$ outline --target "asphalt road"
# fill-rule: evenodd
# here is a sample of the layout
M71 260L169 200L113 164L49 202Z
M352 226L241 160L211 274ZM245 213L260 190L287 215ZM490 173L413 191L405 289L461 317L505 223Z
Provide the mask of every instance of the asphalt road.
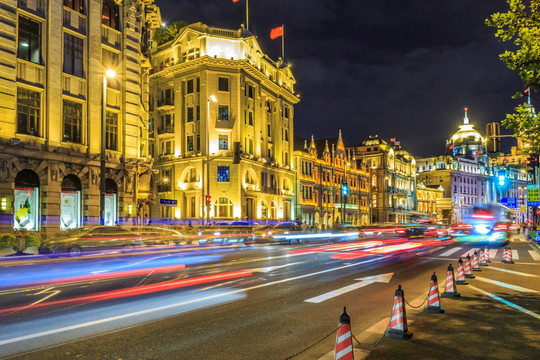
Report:
M436 272L442 289L448 263L457 268L457 257L478 246L471 244L435 242L409 249L411 241L376 250L350 250L343 255L341 245L324 244L283 246L263 246L199 249L192 251L169 251L102 258L93 258L41 263L37 261L18 266L12 265L2 268L3 274L15 279L0 292L2 307L0 311L0 356L24 359L282 359L294 356L299 359L321 359L333 351L337 324L344 305L351 316L353 333L362 342L369 343L378 341L386 328L396 286L401 284L409 304L421 308L427 294L431 273ZM540 273L538 251L525 242L517 240L512 246L522 266L526 266L532 277L512 276L502 271L486 270L484 278L494 281L502 277L515 287L504 290L523 294L516 286L540 292L540 286L532 287L530 282ZM530 300L520 306L540 315L540 304ZM500 284L481 280L476 284L493 292ZM537 326L538 319L525 315L526 326ZM503 249L491 248L492 253L500 260ZM386 344L384 338L378 349L383 349ZM56 282L47 282L53 276ZM429 243L417 240L416 244Z

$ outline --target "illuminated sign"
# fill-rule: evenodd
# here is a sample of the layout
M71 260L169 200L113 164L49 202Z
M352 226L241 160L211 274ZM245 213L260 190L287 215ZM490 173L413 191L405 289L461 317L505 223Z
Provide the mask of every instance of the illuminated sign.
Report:
M540 206L540 196L539 187L538 183L533 185L527 185L527 205L530 206Z

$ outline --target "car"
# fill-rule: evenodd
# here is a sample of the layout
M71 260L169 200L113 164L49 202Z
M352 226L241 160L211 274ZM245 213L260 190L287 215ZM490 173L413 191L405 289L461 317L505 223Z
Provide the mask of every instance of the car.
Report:
M56 234L50 238L43 241L38 250L40 254L47 254L55 256L65 254L71 257L76 257L80 256L84 253L89 253L106 250L116 249L120 249L126 252L131 252L133 248L142 246L141 236L139 234L118 226L85 226L79 228L66 230Z
M140 235L143 246L173 246L182 243L184 237L182 233L176 229L172 229L164 227L152 226L147 226L139 228L132 228L131 231L135 232Z
M253 230L251 226L235 225L225 225L227 226L215 225L217 226L212 226L201 228L197 230L197 237L189 237L189 244L200 245L229 245L242 244L246 246L250 246L254 240Z

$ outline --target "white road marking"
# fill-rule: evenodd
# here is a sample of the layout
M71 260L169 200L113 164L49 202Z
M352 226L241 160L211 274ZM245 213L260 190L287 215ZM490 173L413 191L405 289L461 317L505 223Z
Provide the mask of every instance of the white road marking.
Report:
M512 251L511 249L512 255L512 260L519 260L519 258L518 251L514 249Z
M471 258L472 258L475 251L479 252L479 248L472 248L462 255L461 256L462 258L466 258L468 254Z
M462 247L456 247L454 248L449 250L439 255L442 256L449 256L458 251L462 249Z
M326 293L303 301L313 303L319 303L354 290L358 289L373 283L378 282L383 282L388 283L392 277L393 273L385 273L387 274L376 275L358 279L354 279L360 282L349 285Z
M490 265L490 269L493 269L499 271L515 274L520 276L531 277L535 277L539 278L540 276L538 275L531 274L515 271L500 268Z
M520 306L510 302L497 296L485 291L475 287L473 285L469 285L468 288L473 289L490 297L505 304L525 313L526 314L540 320L540 315L537 314Z
M513 290L528 293L539 293L539 291L534 290L506 283L489 279L483 277L477 276L476 275L476 280L478 280L493 284Z
M528 250L529 253L532 258L536 261L540 261L540 256L536 251L532 250Z
M489 256L490 260L495 258L496 257L499 250L500 249L491 249L487 250L489 251Z

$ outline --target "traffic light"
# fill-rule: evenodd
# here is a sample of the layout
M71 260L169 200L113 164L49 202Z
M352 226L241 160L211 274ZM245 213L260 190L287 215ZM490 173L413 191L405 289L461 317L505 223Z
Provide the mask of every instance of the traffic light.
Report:
M341 192L342 190L342 195L344 196L348 196L349 188L348 190L348 185L345 181L342 185Z
M211 202L211 197L210 195L206 195L205 199L207 207L208 206L209 206Z
M499 186L503 186L505 185L506 175L506 171L504 170L499 170L498 173L498 182Z

